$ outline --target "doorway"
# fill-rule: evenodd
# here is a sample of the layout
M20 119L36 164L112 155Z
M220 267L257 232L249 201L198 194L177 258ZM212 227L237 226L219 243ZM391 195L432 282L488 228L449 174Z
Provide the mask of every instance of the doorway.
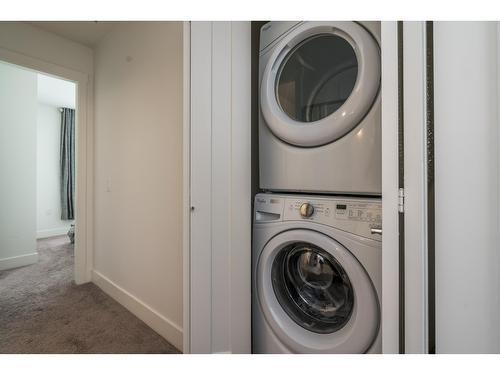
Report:
M76 192L75 186L76 168L75 137L76 85L72 82L45 75L19 66L1 62L0 67L1 94L0 107L2 153L0 159L0 171L4 177L1 187L0 199L2 202L0 248L0 270L5 271L36 263L49 254L45 250L63 245L68 247L68 251L61 253L69 257L72 265L73 252ZM75 273L71 265L71 274Z
M92 210L91 198L92 190L91 179L87 178L92 175L91 154L88 149L92 146L91 127L88 119L89 107L88 92L89 76L83 73L6 49L0 47L0 64L23 73L24 79L33 80L32 91L34 107L33 111L37 110L37 96L38 76L50 87L50 83L58 82L67 88L72 87L73 94L74 108L68 108L74 110L74 184L71 188L73 192L73 220L79 224L75 230L74 245L74 262L73 279L77 285L91 281L92 252L90 247ZM31 174L33 178L31 189L35 192L30 204L36 205L36 162L32 166L33 170ZM35 233L31 235L31 245L26 246L34 249L37 235L36 224L36 214L34 219ZM41 215L49 216L53 218L58 217L53 208L47 208ZM27 264L33 263L37 260L36 251L32 251L30 258L26 259ZM32 137L34 157L36 161L36 132ZM64 103L55 108L59 111L64 108ZM57 230L59 234L65 230L60 226ZM26 111L22 110L18 114L27 115ZM10 93L6 97L14 98L14 94ZM46 232L38 235L43 236L50 233ZM10 264L5 268L12 268ZM16 259L14 266L18 264ZM57 116L63 115L58 112ZM36 212L35 208L32 212Z
M74 247L76 208L76 122L76 83L44 74L16 65L0 61L0 124L1 140L0 171L4 177L0 189L0 198L3 208L0 215L1 226L0 247L0 270L2 278L8 278L14 282L9 289L22 291L27 285L20 269L33 264L46 268L58 265L57 272L53 271L49 277L70 276L70 283L74 278ZM49 272L41 272L39 283L44 284Z

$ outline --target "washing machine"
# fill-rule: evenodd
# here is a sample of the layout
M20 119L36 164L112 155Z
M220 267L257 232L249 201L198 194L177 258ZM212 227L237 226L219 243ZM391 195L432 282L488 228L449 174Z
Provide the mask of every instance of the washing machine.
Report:
M381 203L380 199L270 194L258 194L255 199L252 268L252 346L254 353L381 353Z
M267 191L310 192L363 195L381 195L381 116L380 83L381 70L379 40L380 36L380 22L322 22L269 22L261 28L259 62L259 143L260 187Z

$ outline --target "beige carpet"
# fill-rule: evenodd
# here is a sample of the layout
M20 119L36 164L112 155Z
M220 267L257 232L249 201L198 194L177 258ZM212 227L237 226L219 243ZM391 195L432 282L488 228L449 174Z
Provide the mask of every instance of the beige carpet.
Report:
M179 353L179 351L132 314L93 284L75 285L73 281L73 248L66 236L62 236L38 241L39 262L33 265L0 272L0 353Z

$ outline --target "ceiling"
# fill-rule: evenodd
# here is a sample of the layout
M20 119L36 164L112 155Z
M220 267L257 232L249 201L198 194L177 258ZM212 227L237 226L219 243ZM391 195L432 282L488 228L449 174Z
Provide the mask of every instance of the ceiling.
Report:
M30 24L56 34L60 36L85 45L92 48L110 31L117 22L103 21L73 21L69 22L65 21L39 21L37 22L27 22Z

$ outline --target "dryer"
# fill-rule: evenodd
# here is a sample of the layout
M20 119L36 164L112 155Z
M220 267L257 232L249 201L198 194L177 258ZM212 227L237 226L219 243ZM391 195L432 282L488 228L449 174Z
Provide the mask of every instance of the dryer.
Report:
M254 353L381 353L381 203L380 199L285 195L271 194L258 194L255 199L252 265L252 347Z
M380 31L380 22L322 22L270 22L261 27L259 62L259 113L259 144L260 188L270 191L309 192L372 195L381 195L381 152L380 51L379 45Z

